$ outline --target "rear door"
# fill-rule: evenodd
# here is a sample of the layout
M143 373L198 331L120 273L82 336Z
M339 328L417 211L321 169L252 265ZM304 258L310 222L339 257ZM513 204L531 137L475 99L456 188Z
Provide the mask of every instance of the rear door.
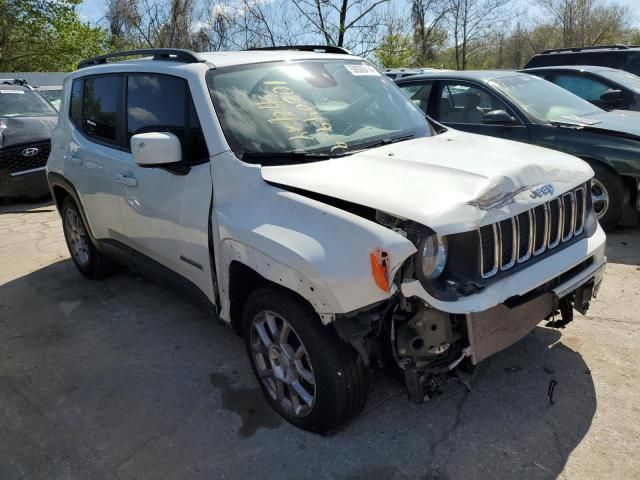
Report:
M127 180L121 184L121 204L129 245L145 256L137 256L140 261L149 258L176 272L198 286L212 299L213 293L208 231L212 193L212 184L209 162L209 155L186 79L153 73L128 74L125 80L126 102L126 137L129 141L134 134L149 132L171 132L181 140L183 161L178 164L162 167L140 167L135 163L131 154L127 153L128 161L118 173Z
M120 239L125 235L124 226L119 204L118 174L129 162L129 156L124 147L124 131L120 122L122 91L124 77L120 75L102 75L91 77L86 77L74 80L71 93L70 120L73 125L69 147L64 163L64 173L77 190L90 227L95 237L99 239L111 238Z

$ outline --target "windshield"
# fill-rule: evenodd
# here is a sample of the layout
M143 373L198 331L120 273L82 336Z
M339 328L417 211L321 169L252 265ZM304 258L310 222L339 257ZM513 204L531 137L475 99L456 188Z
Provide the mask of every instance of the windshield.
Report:
M46 116L57 116L57 111L43 98L38 94L30 90L16 89L4 89L0 85L0 117L23 117Z
M553 122L574 121L575 117L585 116L601 110L590 103L562 88L552 83L533 75L523 74L523 75L503 77L492 80L489 83L519 107L536 120L548 123Z
M615 70L601 70L597 71L597 74L605 78L622 85L633 90L637 93L640 93L640 78L636 75L620 70Z
M264 63L217 69L208 72L207 81L215 108L230 147L239 158L247 160L268 154L289 154L296 152L295 158L321 154L336 156L394 141L431 135L431 130L423 112L413 105L392 82L371 65L357 60L310 60L304 61ZM289 160L294 162L294 155L290 155Z
M39 90L39 93L44 97L59 111L61 104L63 96L63 89L51 89L49 90Z

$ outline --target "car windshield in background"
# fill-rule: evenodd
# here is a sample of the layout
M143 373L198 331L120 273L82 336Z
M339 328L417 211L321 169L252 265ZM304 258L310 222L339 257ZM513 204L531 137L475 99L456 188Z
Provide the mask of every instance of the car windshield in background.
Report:
M23 117L46 116L57 116L58 112L43 98L38 94L28 90L3 88L0 85L0 117Z
M59 111L63 96L63 89L47 89L45 90L38 90L40 94L46 98L58 111Z
M364 62L331 60L311 60L305 61L263 63L211 70L207 77L210 93L229 145L239 158L259 163L270 155L286 155L289 162L301 161L317 156L337 156L395 141L431 135L431 130L423 113L388 79L372 66Z
M491 80L490 84L535 119L548 123L553 122L565 122L574 123L576 117L585 116L601 110L597 107L560 87L533 75L524 74L516 76L508 76Z
M636 75L620 70L601 70L596 73L601 76L635 91L635 92L640 93L640 77Z

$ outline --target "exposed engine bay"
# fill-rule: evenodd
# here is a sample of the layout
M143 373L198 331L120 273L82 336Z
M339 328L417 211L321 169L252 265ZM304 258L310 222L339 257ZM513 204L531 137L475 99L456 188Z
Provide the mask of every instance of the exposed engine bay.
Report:
M471 372L478 363L518 341L530 332L544 319L553 319L552 326L560 328L572 321L574 308L583 314L587 311L591 297L596 293L602 276L600 272L592 279L558 295L553 289L564 280L562 275L532 291L484 311L461 314L448 313L432 307L418 297L405 297L398 288L389 301L377 305L370 309L338 318L334 325L340 337L352 345L360 354L365 364L370 367L376 366L393 370L405 385L411 402L421 403L441 393L451 377L459 377L469 389L459 370ZM440 237L427 228L410 221L403 221L379 212L375 215L377 221L407 238L415 245L418 251L396 271L392 282L398 286L404 281L417 279L427 288L446 277L448 239ZM455 290L456 296L467 296L483 290L479 281L473 289ZM586 261L569 272L572 276L581 269L588 269L592 262ZM385 253L376 252L375 257L384 269ZM448 278L455 278L455 273L449 272ZM452 281L445 281L443 285L451 285Z

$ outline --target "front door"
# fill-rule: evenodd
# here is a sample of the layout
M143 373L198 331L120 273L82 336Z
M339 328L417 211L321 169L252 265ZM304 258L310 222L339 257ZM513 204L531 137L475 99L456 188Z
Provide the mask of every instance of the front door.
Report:
M479 85L469 82L453 80L438 81L438 88L430 103L430 114L437 120L446 125L459 130L524 142L529 142L529 134L527 126L522 122L506 104L487 89Z
M209 298L213 300L213 287L208 234L212 187L208 152L186 80L168 75L147 73L126 75L126 133L128 141L135 134L149 132L171 132L180 139L182 146L182 161L178 164L161 168L137 166L129 152L129 163L120 173L125 180L122 184L121 206L128 239L132 248L147 257L173 270L199 287Z

